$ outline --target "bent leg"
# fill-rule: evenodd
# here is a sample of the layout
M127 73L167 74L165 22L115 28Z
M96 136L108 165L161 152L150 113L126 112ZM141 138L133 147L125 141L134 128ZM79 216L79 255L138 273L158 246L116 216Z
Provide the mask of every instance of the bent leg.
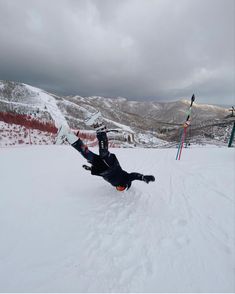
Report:
M108 147L108 140L107 133L104 131L100 131L102 132L97 132L97 137L99 144L99 154L104 163L109 167L114 166L120 166L118 159L117 159L115 154L109 152Z
M99 156L100 154L101 158L103 158L107 156L108 156L109 153L108 148L108 140L107 133L104 131L100 131L102 132L97 132L97 137L99 144Z
M79 137L78 140L72 144L70 145L73 147L78 151L79 151L82 156L90 163L92 164L92 161L93 163L95 157L97 157L97 155L89 150L88 148Z

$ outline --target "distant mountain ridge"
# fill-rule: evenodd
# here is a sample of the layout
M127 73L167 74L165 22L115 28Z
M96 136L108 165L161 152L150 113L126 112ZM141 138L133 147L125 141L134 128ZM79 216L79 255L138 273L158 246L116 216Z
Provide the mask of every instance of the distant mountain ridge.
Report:
M100 110L108 128L116 128L124 130L130 130L137 135L137 142L139 134L154 138L159 138L168 141L172 141L172 136L183 123L190 103L190 98L168 103L143 101L130 101L124 98L106 98L98 96L86 97L76 96L59 96L25 84L9 81L0 81L0 112L12 112L32 115L38 119L53 122L57 128L61 124L67 124L74 129L88 129L84 123L84 119L94 111ZM198 104L196 96L196 100L193 106L192 113L192 127L207 121L214 122L222 121L231 115L228 109L214 105Z

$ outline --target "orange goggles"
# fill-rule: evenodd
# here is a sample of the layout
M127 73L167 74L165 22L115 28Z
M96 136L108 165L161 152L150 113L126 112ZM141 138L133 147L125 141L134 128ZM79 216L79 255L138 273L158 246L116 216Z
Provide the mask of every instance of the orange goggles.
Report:
M120 191L124 191L126 188L127 187L121 186L116 186L116 190Z

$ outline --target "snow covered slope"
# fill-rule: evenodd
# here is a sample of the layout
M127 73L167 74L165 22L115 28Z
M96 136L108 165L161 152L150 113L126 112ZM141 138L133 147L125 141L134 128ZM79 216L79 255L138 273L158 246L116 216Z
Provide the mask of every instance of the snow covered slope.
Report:
M17 113L23 114L27 114L31 115L35 118L47 120L52 120L56 127L58 127L62 124L67 124L66 119L57 105L56 99L50 94L38 88L33 87L26 84L7 81L0 81L0 112L9 112L13 111Z
M32 92L36 93L39 98L38 99L40 102L40 106L42 105L47 108L54 122L56 127L59 128L62 124L64 125L68 125L66 120L64 116L57 105L56 101L54 97L50 95L46 92L38 88L32 87L26 84L24 84L27 90L28 89L32 91Z
M48 132L44 132L36 129L28 129L22 126L14 124L7 124L1 121L0 122L0 148L9 146L26 145L30 144L37 145L50 145L54 144L55 140L55 135L52 134Z
M134 182L130 190L124 193L118 192L100 178L92 176L80 166L85 162L77 152L69 146L29 146L0 149L0 230L1 234L0 251L0 292L229 292L235 292L235 243L234 229L235 206L235 183L234 148L196 148L183 150L182 161L175 161L175 149L156 150L150 149L114 149L125 170L154 174L157 181L148 185L142 182Z
M71 128L76 129L86 129L84 122L85 118L97 110L101 111L108 129L118 128L124 132L136 133L135 144L144 147L158 147L159 139L175 144L179 137L178 130L182 125L187 115L190 99L183 99L174 102L164 103L145 101L130 101L124 98L108 98L96 96L89 97L73 96L68 96L62 97L28 85L21 83L0 80L0 112L14 112L29 115L41 121L46 121L55 124L57 128L62 124L68 123ZM200 97L196 97L192 112L192 120L190 136L195 141L199 143L206 140L209 143L214 144L215 138L218 138L218 145L224 141L225 128L229 128L229 133L231 133L231 121L229 121L230 111L226 108L210 105L200 104ZM138 141L138 133L143 137L150 138L149 144L144 144L142 140ZM226 135L226 144L228 139ZM118 140L122 143L124 141Z

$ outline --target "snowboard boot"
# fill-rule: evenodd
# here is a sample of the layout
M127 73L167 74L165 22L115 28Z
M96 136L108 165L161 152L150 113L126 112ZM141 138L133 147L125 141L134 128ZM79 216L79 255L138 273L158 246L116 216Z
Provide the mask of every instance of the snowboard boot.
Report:
M102 116L100 112L101 111L98 111L94 113L85 120L85 124L88 126L93 127L96 131L97 132L107 131L106 130L106 126L104 125Z
M62 144L66 141L68 141L68 143L72 145L74 143L78 140L78 137L70 130L68 126L62 125L59 129L57 135L55 144L60 145L58 144Z

